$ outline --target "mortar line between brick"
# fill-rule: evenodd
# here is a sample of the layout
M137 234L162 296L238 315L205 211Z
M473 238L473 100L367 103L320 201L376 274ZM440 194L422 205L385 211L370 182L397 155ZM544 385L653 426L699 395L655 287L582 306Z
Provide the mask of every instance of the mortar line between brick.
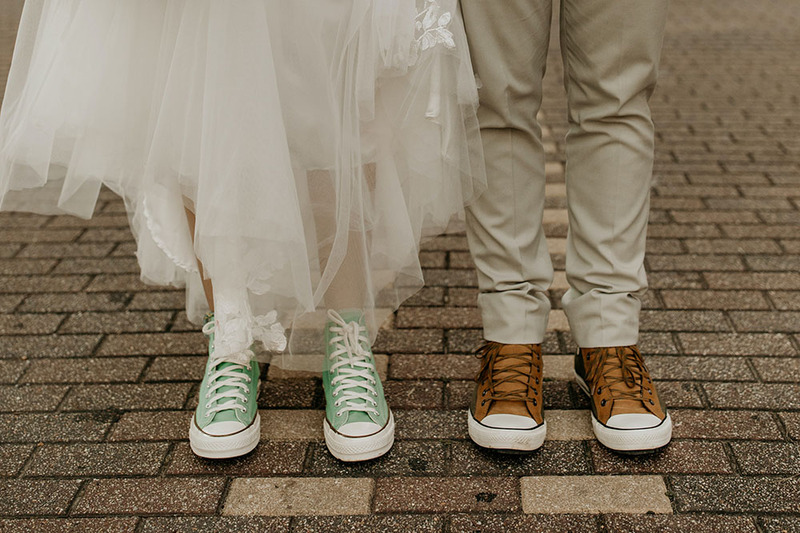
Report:
M105 333L101 333L98 340L91 351L88 357L99 357L99 353L101 348L109 336L109 334ZM87 334L87 336L92 335L98 335L96 334Z
M37 451L40 447L38 443L32 444L33 448L26 459L20 467L17 473L12 477L15 479L22 479L25 472L28 467L33 460L33 457L36 455Z
M800 354L800 337L799 339L797 335L787 335L789 342L793 347L795 350L796 354Z
M446 477L453 477L453 450L452 439L447 439L443 441L443 448L444 470L443 475Z
M166 326L165 333L171 333L176 324L177 319L180 314L180 311L174 310L170 310L172 314Z
M759 373L753 361L752 362L753 356L744 357L746 365L753 375L758 383L765 383L763 376Z
M784 440L793 443L797 442L790 436L788 429L785 424L782 417L775 411L770 411L770 414L777 425L780 432Z
M44 272L44 275L54 275L53 273L64 260L64 258L56 258L56 260L51 267Z
M91 481L90 479L84 479L79 486L71 502L66 511L65 516L68 517L73 517L75 509L79 500L81 499L87 489L88 486Z
M670 331L670 337L677 350L677 356L687 356L686 350L684 347L682 342L680 338L680 332L676 331Z
M60 330L65 324L73 314L74 313L65 312L61 317L61 319L56 327L54 332L50 334L54 334L57 335L61 334ZM58 313L54 313L52 314L56 314ZM49 314L51 313L46 313Z
M440 533L447 533L451 532L452 528L452 513L448 513L443 515L442 522L440 530Z
M604 514L600 514L595 517L595 525L596 531L611 531L610 526L607 522L607 516Z
M310 475L313 471L313 464L314 454L316 451L316 442L309 442L306 447L305 455L301 469L301 473Z
M702 387L702 382L691 382L691 384L701 401L703 409L713 409L713 408L704 387Z
M752 523L754 523L754 526L757 532L762 533L767 533L767 530L765 528L762 524L763 517L759 516L752 516L754 517L749 517Z
M145 378L150 369L153 365L155 361L158 356L144 356L147 360L135 382L134 383L138 384L142 384L146 383ZM184 382L187 380L183 380ZM196 380L192 380L193 382Z
M722 441L722 445L723 449L727 456L729 462L733 469L733 474L741 476L743 475L741 466L738 461L734 452L732 446L730 442Z
M229 495L230 490L234 477L232 476L226 476L224 480L223 489L218 500L216 510L214 514L216 516L222 516L222 512L226 501Z
M730 309L723 309L725 310L721 310L723 317L723 318L730 329L731 332L738 332L738 331L732 318L730 315Z
M576 441L579 442L582 450L583 455L590 469L590 473L586 475L603 475L602 473L598 473L595 467L594 456L589 445L590 440Z
M673 515L678 514L677 496L674 487L671 475L661 475L667 490L667 496L670 502L673 511Z
M52 411L44 411L49 414L52 413L60 413L64 412L63 408L69 396L75 385L71 384L66 386L67 388L64 394L55 407Z
M373 475L373 476L368 478L371 482L371 493L369 499L368 507L369 511L369 515L375 515L376 502L377 498L378 480L382 477Z
M137 520L133 530L134 533L142 533L144 529L144 526L145 522L143 517L137 517Z

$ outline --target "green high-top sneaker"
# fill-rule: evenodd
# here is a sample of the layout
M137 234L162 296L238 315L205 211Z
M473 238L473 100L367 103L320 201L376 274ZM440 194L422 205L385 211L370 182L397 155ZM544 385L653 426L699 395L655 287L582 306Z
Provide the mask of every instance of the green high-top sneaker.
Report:
M255 360L246 365L223 360L214 360L214 319L213 314L206 317L203 331L209 338L209 357L199 394L199 402L190 427L190 445L193 452L200 457L216 459L237 457L248 453L256 447L260 438L260 418L258 414L257 403L259 380L259 366ZM248 350L250 357L254 354Z
M394 419L385 399L382 386L371 350L362 311L350 310L340 313L328 311L328 321L325 331L326 355L323 373L323 384L326 402L326 418L324 422L324 433L327 446L332 455L341 460L349 462L374 459L388 452L394 442Z

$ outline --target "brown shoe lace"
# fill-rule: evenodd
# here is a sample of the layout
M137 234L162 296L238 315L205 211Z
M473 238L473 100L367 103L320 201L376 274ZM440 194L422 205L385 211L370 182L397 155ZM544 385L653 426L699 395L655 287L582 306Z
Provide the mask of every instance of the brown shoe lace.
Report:
M587 350L591 362L587 372L587 379L590 384L597 383L598 378L602 375L613 399L637 400L644 402L644 389L647 385L652 383L640 352L636 346L597 348ZM599 386L597 392L602 393Z
M541 355L534 350L534 345L523 345L530 349L521 352L499 353L506 345L495 342L488 342L476 351L476 357L482 358L482 366L474 381L479 383L488 379L488 395L484 400L529 401L532 396L538 396L537 386L540 378L535 377L535 382L531 383L530 377L536 369L537 375L541 373ZM517 385L514 390L502 391L496 391L497 387L506 383ZM498 365L499 362L510 363L506 365ZM496 365L503 368L496 369Z

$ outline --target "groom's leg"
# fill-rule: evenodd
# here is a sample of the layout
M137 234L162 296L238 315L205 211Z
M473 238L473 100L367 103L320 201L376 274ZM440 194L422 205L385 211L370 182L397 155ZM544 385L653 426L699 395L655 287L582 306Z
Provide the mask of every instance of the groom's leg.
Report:
M544 158L540 127L536 118L542 100L542 85L548 49L552 7L551 0L462 0L462 8L475 70L482 85L479 115L487 165L488 189L468 210L467 221L469 243L477 268L480 293L478 298L486 340L509 344L541 344L545 331L550 304L546 292L554 276L542 228L545 191Z
M562 0L561 37L568 97L570 126L566 143L566 175L570 230L567 247L567 276L571 287L563 301L575 340L582 347L626 346L637 344L641 296L648 286L643 264L653 161L654 135L648 100L655 86L666 15L666 0Z

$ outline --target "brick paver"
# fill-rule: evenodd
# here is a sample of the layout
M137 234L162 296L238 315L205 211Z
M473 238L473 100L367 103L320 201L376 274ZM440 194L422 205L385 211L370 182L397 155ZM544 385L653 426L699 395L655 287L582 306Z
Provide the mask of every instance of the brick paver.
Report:
M477 362L471 355L481 338L476 279L464 234L445 235L424 245L421 257L428 285L385 323L375 346L397 423L397 445L385 458L349 466L332 459L322 442L322 390L318 376L270 370L260 392L263 442L249 457L215 463L193 457L185 441L207 346L201 334L185 320L183 292L144 285L138 278L135 251L121 200L104 190L94 220L0 213L0 495L0 531L141 532L172 531L382 531L387 532L670 531L800 531L800 192L800 71L795 53L800 44L800 5L794 0L672 0L659 86L652 101L658 131L647 262L651 288L643 302L641 345L675 422L673 445L656 454L626 458L602 448L592 437L586 400L571 380L571 354L575 348L559 299L567 287L564 271L567 227L564 179L565 104L555 35L542 113L548 162L545 225L556 274L551 293L554 307L543 349L548 439L541 451L528 456L500 455L476 448L467 437L465 415ZM0 2L0 87L4 86L22 0Z

